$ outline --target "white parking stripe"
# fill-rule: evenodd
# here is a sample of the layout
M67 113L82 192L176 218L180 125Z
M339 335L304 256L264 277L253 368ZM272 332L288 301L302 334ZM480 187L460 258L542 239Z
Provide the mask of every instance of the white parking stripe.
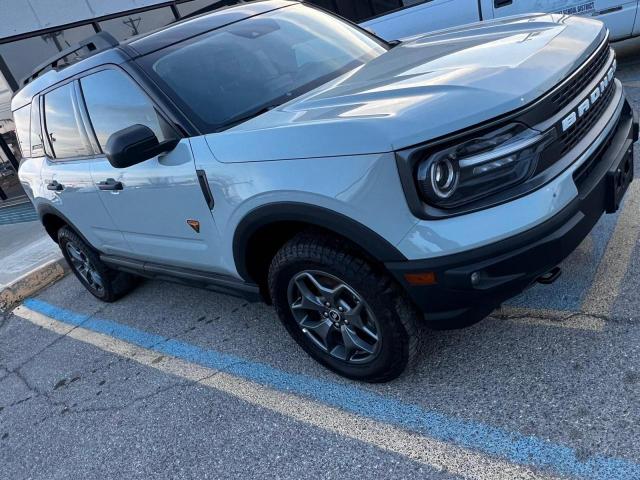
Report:
M621 284L632 258L632 254L637 243L640 230L640 180L636 179L630 186L623 208L618 218L617 223L595 275L594 280L588 292L582 305L582 311L588 314L605 316L610 314L611 309L619 293Z
M80 327L68 325L23 306L19 306L13 313L26 321L54 332L95 346L103 350L126 358L148 367L192 381L228 394L254 405L262 407L313 426L373 445L381 449L404 456L412 460L463 478L504 480L550 478L554 477L539 474L526 467L511 464L491 456L434 439L316 402L312 400L275 390L221 371L203 367L177 358L165 356L160 362L158 353L109 336Z

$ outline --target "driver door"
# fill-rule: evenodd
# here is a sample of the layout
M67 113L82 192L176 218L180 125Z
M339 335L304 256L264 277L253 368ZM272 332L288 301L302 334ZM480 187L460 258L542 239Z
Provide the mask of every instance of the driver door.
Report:
M156 264L208 271L216 270L214 265L219 242L218 232L211 211L204 198L197 175L189 139L182 138L174 150L126 168L114 168L103 154L92 163L91 178L99 189L100 198L130 247L134 258ZM144 92L124 71L113 67L88 75L80 80L82 94L99 149L104 152L108 138L112 133L135 124L145 125L152 129L161 142L178 135Z

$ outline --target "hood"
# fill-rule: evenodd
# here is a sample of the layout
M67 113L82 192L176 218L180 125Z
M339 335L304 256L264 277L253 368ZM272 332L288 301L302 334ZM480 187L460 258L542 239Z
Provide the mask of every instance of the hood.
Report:
M411 38L361 67L275 109L224 132L208 135L207 139L216 157L222 162L271 160L367 154L387 152L422 143L500 116L530 103L551 89L582 64L608 34L601 22L579 17L537 14L470 25Z

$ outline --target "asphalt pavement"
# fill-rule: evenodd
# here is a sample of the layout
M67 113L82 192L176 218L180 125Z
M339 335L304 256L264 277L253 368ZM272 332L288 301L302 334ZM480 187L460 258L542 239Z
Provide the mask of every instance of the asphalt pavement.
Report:
M394 382L380 385L356 384L329 373L306 356L287 335L270 307L179 285L148 281L116 304L102 304L89 295L70 275L0 319L0 477L9 479L200 478L419 478L423 479L478 478L486 479L559 478L640 479L640 261L640 182L634 182L619 215L605 216L586 240L563 265L563 276L552 286L537 285L474 327L458 331L429 332L418 366ZM635 48L623 45L619 74L635 107L640 109L640 62L635 61Z

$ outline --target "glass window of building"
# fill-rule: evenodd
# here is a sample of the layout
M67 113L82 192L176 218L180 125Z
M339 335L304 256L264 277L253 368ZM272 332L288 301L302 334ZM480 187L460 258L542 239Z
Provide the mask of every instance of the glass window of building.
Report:
M193 16L215 10L229 4L230 2L223 0L193 0L187 2L178 4L177 7L180 17Z
M15 125L13 121L10 105L12 92L1 73L0 75L0 191L0 206L6 201L11 201L20 198L24 198L24 192L19 181L15 168L18 164L18 160L20 156L17 138L15 132Z
M8 157L12 153L5 151L6 144L0 146L0 207L4 201L9 201L24 197L24 191L22 188L16 171Z
M337 9L337 5L335 0L304 0L308 3L319 6L320 7L335 13L338 13Z
M362 22L367 20L374 16L382 15L393 11L425 1L426 0L305 0L335 13L354 22Z
M397 10L415 3L420 3L424 0L371 0L374 15L382 15L390 12L394 10Z
M82 91L90 118L100 146L104 149L111 134L135 124L142 124L152 129L161 142L175 135L166 122L160 117L151 101L125 73L113 69L109 69L87 76L81 80Z
M335 0L339 14L344 17L355 22L361 22L375 15L370 1L364 0Z
M61 159L82 156L90 154L90 151L84 143L84 138L80 130L76 116L74 112L72 97L73 87L73 83L68 83L50 92L45 95L44 105L46 128L53 150L55 157Z
M99 22L100 28L105 31L111 34L120 41L122 41L134 36L154 30L170 24L176 20L172 10L168 7L140 12Z
M95 34L94 28L90 25L86 25L78 27L54 32L29 38L7 43L0 44L0 54L6 63L13 76L16 81L21 83L23 79L32 73L34 68L55 55L59 52Z

